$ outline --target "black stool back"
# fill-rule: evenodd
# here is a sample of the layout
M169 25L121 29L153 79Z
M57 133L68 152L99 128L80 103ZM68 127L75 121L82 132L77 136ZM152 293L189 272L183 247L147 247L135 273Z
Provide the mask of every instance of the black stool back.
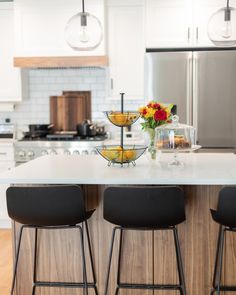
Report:
M236 186L231 186L222 188L219 193L219 197L218 201L217 210L211 209L212 219L220 224L219 230L217 248L216 252L214 272L213 279L211 294L217 293L218 295L222 292L231 292L229 291L236 292L236 286L231 286L222 284L221 280L222 272L223 260L224 246L226 243L226 232L236 232Z
M83 194L79 186L66 186L52 186L30 187L10 187L7 191L7 205L9 217L14 220L22 224L42 226L74 225L84 221L86 216L85 211L85 207L83 198Z
M104 219L114 224L123 226L124 227L137 227L160 228L174 226L184 221L185 219L185 213L184 192L178 187L108 187L104 193Z
M223 188L222 188L219 194L218 204L217 209L216 211L212 210L211 209L213 219L217 222L223 225L227 226L231 228L236 228L236 187L225 187Z
M108 289L112 258L113 251L116 232L118 230L120 231L117 275L117 283L115 295L119 295L120 289L154 290L172 290L170 291L178 290L181 295L186 295L186 291L184 274L178 235L176 225L184 221L185 219L185 209L184 194L181 188L173 186L137 187L122 187L109 187L104 192L104 219L116 225L113 229L110 250L104 295L108 295ZM120 275L123 237L123 233L127 230L169 230L173 231L179 279L179 284L141 284L124 282L120 282Z
M98 295L96 284L96 279L89 233L87 219L93 214L94 210L86 212L85 207L83 194L81 188L75 185L51 185L49 186L31 186L19 187L15 186L7 189L7 206L9 217L15 221L22 224L19 235L19 239L17 247L11 291L11 295L14 295L14 290L18 263L23 232L24 228L34 228L35 230L33 272L33 282L32 295L35 295L36 287L49 287L72 288L82 288L85 292L86 295L88 295L88 288L93 288L96 295ZM39 230L49 230L58 229L78 229L78 233L80 234L80 244L82 255L83 282L44 282L37 280L37 272L38 232ZM89 255L93 278L93 282L87 282L86 259L84 245L84 235L82 226L78 223L85 222L85 229L88 243Z

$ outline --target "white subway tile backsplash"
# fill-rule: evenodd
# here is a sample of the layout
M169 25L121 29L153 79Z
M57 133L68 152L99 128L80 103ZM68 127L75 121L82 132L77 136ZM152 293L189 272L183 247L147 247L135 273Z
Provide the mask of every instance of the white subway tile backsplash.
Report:
M90 85L91 90L104 90L104 84L99 84L101 83L97 84L95 83Z
M49 104L49 96L61 95L62 91L77 90L85 91L87 90L92 92L92 117L94 121L98 121L107 122L107 121L102 112L106 110L120 110L120 100L108 100L108 69L93 67L95 68L69 68L47 69L32 69L28 70L29 84L29 99L24 100L15 106L15 111L10 113L6 112L0 112L0 122L2 123L6 118L10 118L12 123L16 124L19 130L26 131L28 124L50 123ZM144 101L129 101L126 105L126 109L136 110L141 105L146 103L145 99Z

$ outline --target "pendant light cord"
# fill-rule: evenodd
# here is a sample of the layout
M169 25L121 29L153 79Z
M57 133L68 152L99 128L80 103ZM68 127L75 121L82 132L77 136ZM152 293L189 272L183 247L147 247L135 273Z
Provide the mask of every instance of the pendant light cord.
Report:
M83 14L85 11L84 4L84 0L82 0L82 10ZM228 1L230 0L226 0Z
M227 0L227 8L229 8L229 0ZM83 1L84 1L85 0L83 0Z

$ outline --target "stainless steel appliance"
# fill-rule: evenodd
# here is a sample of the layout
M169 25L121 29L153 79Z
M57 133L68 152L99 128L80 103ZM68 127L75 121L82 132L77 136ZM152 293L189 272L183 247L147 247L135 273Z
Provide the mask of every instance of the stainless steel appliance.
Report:
M177 105L177 113L180 117L180 122L194 125L197 130L197 143L207 148L236 148L236 116L235 112L236 108L236 49L225 50L216 48L212 49L200 48L189 50L179 49L175 50L161 49L154 52L147 52L145 59L145 94L148 99L157 99L162 102L167 103L173 103Z
M71 136L71 134L57 134L59 135L54 134L46 137L38 138L24 138L21 140L15 142L15 160L18 164L29 161L35 158L39 157L43 155L73 155L71 154L78 155L82 154L85 155L92 154L96 154L95 146L103 145L103 141L107 138L104 136L97 136L86 138L81 138L78 136Z

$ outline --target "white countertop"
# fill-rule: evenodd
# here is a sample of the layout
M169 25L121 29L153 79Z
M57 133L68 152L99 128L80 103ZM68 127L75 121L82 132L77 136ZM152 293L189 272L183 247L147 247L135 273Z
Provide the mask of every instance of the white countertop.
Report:
M173 184L182 185L186 184L193 185L228 185L236 185L236 155L229 153L188 153L179 155L181 160L186 164L181 167L169 167L168 165L174 154L158 154L159 161L155 161L148 159L146 155L137 160L137 164L134 168L131 164L130 167L117 165L108 167L106 161L98 155L90 156L58 156L44 156L12 169L4 173L0 174L0 183L23 184L132 184L142 185L149 184Z

